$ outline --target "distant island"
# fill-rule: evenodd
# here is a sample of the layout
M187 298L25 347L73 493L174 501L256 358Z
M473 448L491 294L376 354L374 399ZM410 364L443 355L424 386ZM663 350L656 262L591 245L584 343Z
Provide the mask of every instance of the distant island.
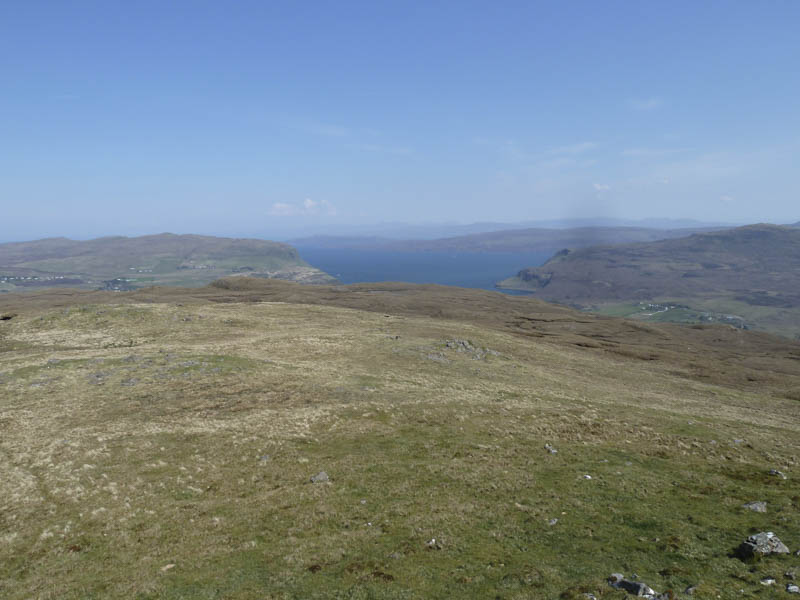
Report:
M605 314L661 321L698 322L721 322L744 328L755 328L792 336L800 335L800 231L797 227L760 224L713 232L697 233L687 237L651 242L561 250L542 266L523 269L515 276L499 282L498 288L524 290L542 299L595 310Z
M106 237L85 241L77 241L64 238L52 238L33 241L0 244L0 293L49 287L69 287L125 291L153 285L166 285L198 287L224 276L234 275L281 279L306 283L329 283L336 280L301 259L296 249L288 244L256 239L240 239L165 233L138 237Z

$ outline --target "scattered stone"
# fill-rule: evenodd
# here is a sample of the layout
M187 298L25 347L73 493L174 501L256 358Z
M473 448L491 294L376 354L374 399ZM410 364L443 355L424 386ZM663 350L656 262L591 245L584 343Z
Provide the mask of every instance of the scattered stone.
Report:
M750 502L743 505L742 506L747 509L754 511L754 512L765 513L767 512L767 503L763 501L753 501L755 502Z
M429 548L427 549L440 550L442 549L441 543L437 542L436 538L432 538L432 539L427 541L425 545Z
M742 439L735 439L734 438L733 443L738 445L739 444L744 443L744 440Z
M786 554L790 551L773 532L762 532L748 537L746 541L741 544L737 550L738 557L745 559L750 558L756 555L766 555L775 553L782 554Z
M784 573L784 577L791 580L795 580L796 578L796 571L794 570L790 570Z
M426 355L426 359L445 364L449 363L448 359L441 353L437 352L438 353L429 353Z
M131 387L135 386L138 382L139 381L135 378L132 378L121 381L120 386Z
M473 345L470 341L466 340L453 339L445 341L445 347L460 353L469 353L474 360L484 360L487 354L495 356L500 355L496 351L480 348Z
M394 560L398 560L402 558L403 556L402 554L397 552L392 552L394 553L389 554L389 558L393 559Z
M694 595L695 591L697 590L697 586L688 586L684 591L685 594L688 595Z
M60 359L52 358L54 359L49 359L47 362L48 365L56 365L60 363L61 361Z
M583 479L590 480L592 479L592 476L587 474L583 476Z
M558 450L554 448L550 443L544 445L545 450L551 454L557 454Z
M588 600L597 600L596 596L594 594L590 593L584 593L583 596Z
M557 518L553 518L548 521L548 523L551 527L552 526L556 525L558 523L558 519Z
M775 584L776 582L775 578L771 577L765 577L760 580L761 585L768 586Z
M160 569L161 572L166 572L172 569L176 566L174 563L170 563L170 564L165 565L162 567Z
M641 582L637 582L625 579L623 575L619 573L613 573L608 579L609 584L615 588L624 590L633 595L640 597L648 598L655 600L661 597L652 588Z
M311 477L310 480L313 483L324 483L329 481L329 476L325 471L321 471L321 472Z
M271 456L268 454L266 454L259 457L259 461L262 463L265 463L271 460Z
M796 594L800 594L800 587L796 584L791 584L791 583L786 585L786 591L789 593Z
M769 472L770 475L778 477L784 480L788 479L787 478L786 474L776 469L771 469Z

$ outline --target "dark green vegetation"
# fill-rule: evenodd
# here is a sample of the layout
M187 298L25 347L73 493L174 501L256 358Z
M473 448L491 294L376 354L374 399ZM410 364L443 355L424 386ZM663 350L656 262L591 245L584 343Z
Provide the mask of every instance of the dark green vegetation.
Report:
M256 276L280 278L314 283L329 282L333 279L302 261L294 248L286 244L254 239L236 239L191 235L160 234L133 238L109 237L86 241L75 241L64 238L57 238L26 242L0 244L0 291L48 287L79 287L93 289L128 290L152 285L202 286L220 277L236 273Z
M800 548L800 345L781 338L715 325L688 327L613 319L492 292L412 285L307 286L248 278L232 278L198 289L151 288L128 293L55 291L0 296L0 385L0 596L4 598L584 598L585 591L610 600L626 596L604 583L610 572L635 573L659 592L698 585L694 598L782 598L785 572L800 568L800 556L773 556L748 564L730 555L751 532L773 530L794 552ZM742 503L766 500L767 513L747 511ZM330 482L312 484L310 476L326 471ZM771 589L759 584L766 574L779 579ZM781 469L788 479L768 474Z
M592 309L619 316L683 322L720 322L761 329L784 335L795 336L800 334L800 229L773 225L754 225L724 231L696 234L685 238L614 246L603 246L560 252L543 266L521 270L517 276L499 283L500 287L530 290L539 298Z
M341 248L367 250L398 251L462 252L548 252L566 247L577 248L602 244L620 244L632 242L646 242L687 236L696 232L720 228L684 229L658 229L638 227L582 227L565 229L533 228L488 232L430 240L397 240L375 237L339 236L318 236L293 240L295 245L322 248Z

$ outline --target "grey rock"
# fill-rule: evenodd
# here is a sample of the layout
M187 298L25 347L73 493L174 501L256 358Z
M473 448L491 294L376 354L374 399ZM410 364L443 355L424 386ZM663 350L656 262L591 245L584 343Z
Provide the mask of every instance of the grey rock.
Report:
M441 353L429 353L426 355L426 359L445 364L450 361Z
M792 583L788 584L787 583L786 590L788 593L796 594L800 594L800 587L796 584L790 584Z
M773 585L777 582L776 581L774 577L768 577L761 578L760 583L763 585L768 586Z
M553 518L548 521L548 523L551 527L552 526L556 525L558 523L558 519L557 518Z
M471 355L473 359L478 360L484 359L487 353L496 354L495 352L488 350L476 347L467 340L454 339L445 341L445 347L460 353L466 353Z
M265 463L271 460L271 456L268 454L266 454L259 457L259 461L262 463Z
M325 471L321 471L321 472L311 477L310 480L313 483L324 483L329 481L329 476Z
M767 503L763 501L753 501L755 502L750 502L743 505L742 506L747 509L754 511L754 512L765 513L767 512Z
M697 588L696 586L688 586L684 591L685 594L688 595L694 595L695 592Z
M635 596L647 598L656 599L658 595L652 588L641 582L632 581L625 579L623 575L619 573L613 573L608 579L609 584L614 588L621 589Z
M558 450L554 448L550 443L544 445L544 449L551 454L557 454Z
M745 559L750 558L756 555L781 554L786 554L790 551L773 532L762 532L748 537L746 541L741 544L737 550L738 557Z
M795 580L796 578L796 572L794 569L787 571L783 574L786 579Z
M786 474L776 469L771 469L769 472L770 475L778 477L784 480L788 479L787 478Z

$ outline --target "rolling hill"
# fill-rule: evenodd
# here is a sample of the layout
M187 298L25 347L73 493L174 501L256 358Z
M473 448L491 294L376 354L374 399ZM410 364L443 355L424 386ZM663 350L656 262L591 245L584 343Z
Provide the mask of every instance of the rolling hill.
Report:
M124 290L150 285L203 285L220 277L236 273L309 282L329 282L333 279L305 263L294 248L286 244L256 239L238 239L193 235L165 234L137 237L108 237L85 241L55 238L26 242L0 244L0 292L22 288L59 286Z
M695 234L685 238L612 246L603 246L561 251L541 267L523 269L515 277L499 282L498 287L532 291L538 298L584 307L599 308L619 315L649 317L664 320L719 320L794 335L800 332L800 231L796 228L762 224L721 231Z
M736 549L749 534L771 530L793 553L800 549L799 419L800 345L779 337L715 325L647 324L585 313L527 298L477 290L401 284L308 287L281 281L234 277L200 288L150 288L120 293L63 289L0 295L0 596L13 600L32 598L248 599L265 598L543 598L624 600L628 594L607 584L609 574L619 572L672 598L717 599L780 595L800 564L793 554L764 556L760 561L737 557ZM778 580L771 590L761 583L768 577Z

